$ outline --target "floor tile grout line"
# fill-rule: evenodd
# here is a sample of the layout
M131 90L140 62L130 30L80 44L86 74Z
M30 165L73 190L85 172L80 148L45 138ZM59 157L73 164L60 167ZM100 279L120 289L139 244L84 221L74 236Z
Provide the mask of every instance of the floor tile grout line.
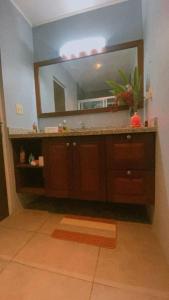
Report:
M0 223L0 229L2 227L3 228L11 230L15 230L27 232L34 233L39 233L39 231L48 219L49 217L48 215L47 217L44 221L43 219L42 225L41 223L39 227L37 228L39 229L34 230L30 230L22 228L20 228L9 226L6 225L5 227L5 225Z
M43 226L49 219L52 214L53 213L47 212L47 218L46 216L45 220L42 221L42 225L41 223L40 226L35 230L31 230L17 227L13 227L8 225L1 224L1 220L0 223L0 229L1 227L3 228L11 230L16 230L21 231L34 233L45 234L50 236L51 234L52 233L48 233L40 232L40 231ZM25 211L23 211L18 214L21 214ZM15 216L14 214L13 216Z
M6 262L5 266L1 268L3 269L0 270L0 276L2 272L3 274L3 272L10 263L12 261L8 260L4 261L6 260L3 261Z
M73 276L73 274L71 277L71 275L58 272L52 270L46 269L42 267L38 267L33 265L28 264L15 260L11 262L24 266L28 268L30 268L40 271L49 272L47 273L55 274L60 276L67 277L72 279L76 279L87 283L91 283L92 285L92 279L91 281L86 279L81 279L83 278Z
M93 276L92 284L90 293L89 300L93 299L91 298L93 293L93 290L95 282L95 278L98 264L101 250L101 247L98 248L98 253L97 257L96 264Z
M27 241L25 241L24 245L21 246L11 258L10 261L13 262L15 258L19 253L19 252L23 250L23 249L33 238L36 234L36 232L32 232L32 234L30 238L29 237Z
M35 234L36 233L32 233L31 237L23 244L25 245L22 245L22 247L18 249L14 255L8 260L4 260L6 259L3 260L7 262L7 263L3 269L1 271L0 269L0 274L4 272L3 271L7 268L10 263L14 262L14 259L19 253L27 244L33 237Z
M46 218L38 228L36 231L36 233L39 233L39 231L48 220L50 216L50 213Z
M33 230L29 230L21 228L20 228L9 226L1 225L0 223L0 228L3 227L1 228L12 230L22 231L24 232L33 233L37 231Z
M157 296L157 297L161 296L166 297L164 296L169 296L169 291L163 292L159 290L155 290L151 288L145 288L141 286L137 286L131 285L130 286L125 284L122 285L124 286L119 285L118 287L118 283L113 284L103 283L99 281L95 280L94 283L95 284L102 286L116 289L123 290L131 292L133 292L144 295L153 296ZM158 292L158 296L157 294Z

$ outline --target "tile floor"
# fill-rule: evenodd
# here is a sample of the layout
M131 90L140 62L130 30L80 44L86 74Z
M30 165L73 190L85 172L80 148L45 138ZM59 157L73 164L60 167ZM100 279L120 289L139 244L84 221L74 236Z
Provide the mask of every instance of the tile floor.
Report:
M15 216L11 216L0 222L0 299L5 300L96 300L164 300L169 300L169 268L161 249L151 229L151 225L125 222L118 222L118 239L116 249L110 250L82 244L54 239L50 235L59 225L62 215L57 215L42 211L25 210Z

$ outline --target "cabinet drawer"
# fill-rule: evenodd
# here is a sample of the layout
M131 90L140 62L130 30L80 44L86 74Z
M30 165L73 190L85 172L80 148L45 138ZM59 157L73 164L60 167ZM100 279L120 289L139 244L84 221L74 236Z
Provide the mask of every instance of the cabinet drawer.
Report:
M155 139L154 134L150 133L151 134L123 134L115 136L106 137L106 142L107 164L107 168L114 170L124 170L128 169L139 170L149 170L154 169L155 153L154 148Z
M125 203L152 203L154 200L154 172L142 171L113 171L109 170L108 173L108 180L107 184L108 184L107 188L108 192L108 199L109 201Z

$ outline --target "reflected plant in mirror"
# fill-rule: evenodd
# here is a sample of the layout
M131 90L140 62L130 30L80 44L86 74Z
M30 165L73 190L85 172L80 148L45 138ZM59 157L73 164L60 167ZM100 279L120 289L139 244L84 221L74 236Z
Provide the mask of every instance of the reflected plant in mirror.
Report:
M64 59L60 57L49 61L39 62L34 64L35 76L35 81L37 104L38 117L47 117L61 115L70 115L94 112L113 111L117 111L116 98L111 92L111 89L106 82L106 80L114 78L114 80L118 82L120 78L118 70L122 68L127 76L131 75L136 65L138 68L141 75L143 71L143 40L134 41L119 45L116 45L105 49L104 52L91 55L79 58L71 59ZM127 109L125 103L121 103L118 109ZM141 81L141 88L143 88L143 84Z
M137 65L132 71L129 75L123 70L119 70L119 74L121 81L120 83L115 81L114 79L108 80L107 83L112 89L111 91L114 96L116 96L116 101L118 106L122 103L126 104L129 108L130 112L130 116L131 115L138 110L140 103L142 100L142 95L141 90L142 86L141 84L142 80L141 75L139 71Z

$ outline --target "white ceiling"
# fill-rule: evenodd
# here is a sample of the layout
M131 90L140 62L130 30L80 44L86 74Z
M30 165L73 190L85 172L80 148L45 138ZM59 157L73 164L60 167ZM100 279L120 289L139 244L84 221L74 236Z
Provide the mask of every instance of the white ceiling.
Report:
M36 26L54 21L60 19L74 15L88 11L103 7L108 6L122 2L129 1L127 0L11 0L11 1L33 27Z

